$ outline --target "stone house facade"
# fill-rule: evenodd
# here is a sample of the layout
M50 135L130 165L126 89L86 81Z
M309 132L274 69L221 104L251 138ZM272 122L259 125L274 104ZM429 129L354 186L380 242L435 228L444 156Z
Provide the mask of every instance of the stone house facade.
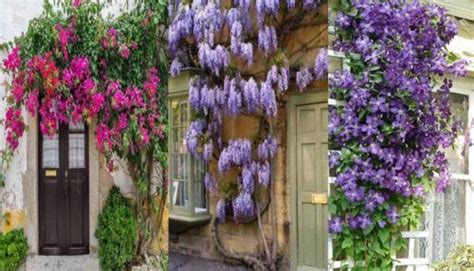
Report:
M315 203L310 196L320 194L324 201L328 193L327 136L328 107L327 102L327 81L317 81L304 92L299 92L293 77L289 91L278 105L276 122L278 150L275 161L275 175L273 180L275 187L274 201L276 208L276 227L278 247L282 270L293 270L306 267L312 270L326 269L328 252L327 215L327 205ZM186 211L177 205L183 192L180 187L179 168L186 165L179 162L180 157L188 155L185 146L184 137L190 116L187 95L192 72L183 72L177 77L169 79L170 139L170 182L170 252L172 252L232 263L237 262L222 255L217 248L212 219L216 214L217 197L211 191L208 195L202 186L197 187L188 186L184 196L185 200L194 201ZM236 224L229 219L217 227L219 241L225 249L239 254L260 255L263 250L258 224L255 220L251 222ZM251 116L241 115L237 117L225 116L223 124L223 140L239 138L252 138L258 130L259 121ZM308 41L308 48L315 44L324 49L328 45L327 23L319 24L302 28L294 33L285 49L290 52ZM269 240L271 235L271 226L270 211L267 207L262 214L263 228ZM303 62L308 66L314 65L314 59L319 50L315 49L305 55ZM217 172L217 162L214 158L208 165L210 172ZM321 22L327 15L327 4L321 8ZM173 121L184 114L186 121L177 124ZM190 159L191 166L201 163ZM191 182L203 181L202 175ZM220 176L219 183L229 176Z

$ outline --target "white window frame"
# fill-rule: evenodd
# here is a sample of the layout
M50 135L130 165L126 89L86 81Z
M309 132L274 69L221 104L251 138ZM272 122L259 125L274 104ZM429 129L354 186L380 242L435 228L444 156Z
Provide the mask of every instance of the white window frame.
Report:
M465 184L466 196L465 201L466 207L465 219L466 223L465 227L466 231L466 244L474 244L474 161L473 157L474 153L474 147L470 146L468 149L468 168L469 174L452 174L452 180L466 180ZM468 117L468 129L470 129L471 138L474 134L474 130L471 126L471 123L474 119L474 78L453 78L453 86L450 93L462 94L467 96L469 100Z

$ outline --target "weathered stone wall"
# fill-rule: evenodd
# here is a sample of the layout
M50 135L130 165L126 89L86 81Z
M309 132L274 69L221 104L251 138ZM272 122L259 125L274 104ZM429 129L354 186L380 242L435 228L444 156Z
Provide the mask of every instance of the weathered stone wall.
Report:
M294 207L290 205L290 199L291 187L286 175L287 169L286 165L287 157L287 112L286 103L289 95L298 95L294 83L291 91L280 98L277 116L277 126L278 150L275 165L275 194L274 199L276 210L276 229L279 254L283 258L281 263L283 270L288 270L290 266L290 235L291 213ZM305 51L297 52L302 48L302 44L306 44L310 47L315 46L325 48L328 42L327 26L326 21L327 15L324 11L321 21L317 25L313 25L291 32L284 47L287 55L293 55L289 63L303 63L307 66L313 64L318 50ZM228 261L217 250L211 234L211 223L201 226L195 227L183 233L170 236L170 251L222 261ZM254 256L260 255L263 251L263 245L256 221L248 224L235 224L231 221L218 226L220 240L228 250L239 253L245 253ZM225 117L222 137L226 140L232 138L251 138L258 130L258 121L252 117L240 116L236 118ZM271 239L271 227L270 210L268 207L262 216L263 226L267 239ZM327 91L327 81L319 81L309 88L309 91ZM209 202L211 217L215 215L215 208L218 198L211 192ZM211 171L216 172L217 161L213 160L209 166ZM255 58L263 61L264 57L260 55ZM261 66L257 59L255 66ZM252 67L256 70L261 70L261 67ZM326 7L321 10L326 11Z

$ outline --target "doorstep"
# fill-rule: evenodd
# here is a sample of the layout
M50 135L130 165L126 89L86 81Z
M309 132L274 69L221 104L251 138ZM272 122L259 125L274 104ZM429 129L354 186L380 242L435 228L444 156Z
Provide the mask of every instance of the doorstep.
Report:
M63 256L54 256L32 255L33 256L28 256L25 264L21 270L30 271L99 271L99 261L97 257L92 255Z

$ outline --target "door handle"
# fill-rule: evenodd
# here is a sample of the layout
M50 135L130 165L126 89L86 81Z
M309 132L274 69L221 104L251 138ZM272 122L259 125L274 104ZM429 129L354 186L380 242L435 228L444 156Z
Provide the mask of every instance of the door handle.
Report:
M68 170L65 170L64 186L64 192L65 196L68 196L69 181L68 178Z

